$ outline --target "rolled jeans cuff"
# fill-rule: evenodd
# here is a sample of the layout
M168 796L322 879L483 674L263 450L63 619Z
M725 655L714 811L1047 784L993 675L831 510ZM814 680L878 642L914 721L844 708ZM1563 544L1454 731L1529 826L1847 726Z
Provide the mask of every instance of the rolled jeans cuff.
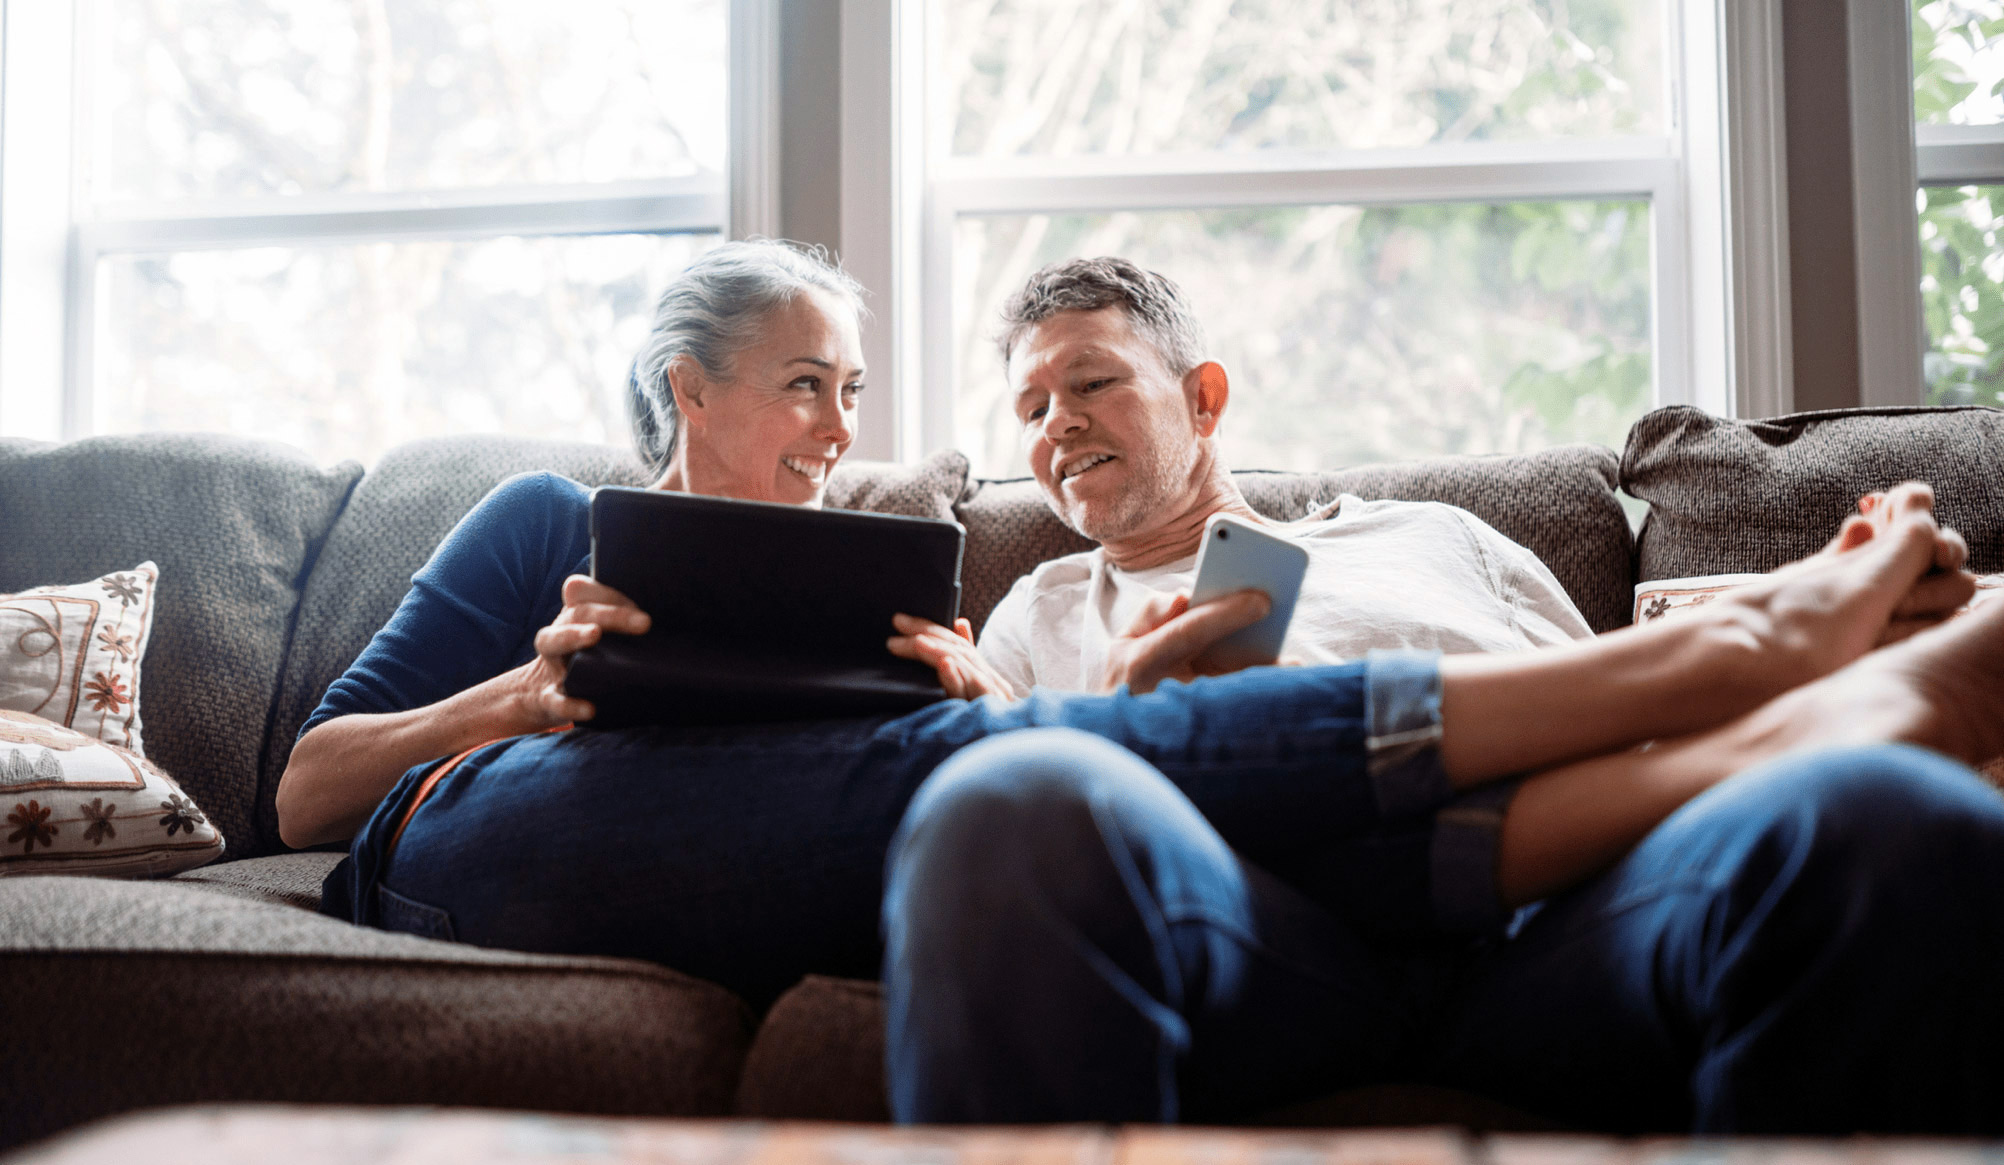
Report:
M1429 856L1432 906L1438 927L1455 933L1492 934L1508 923L1510 912L1503 902L1499 882L1500 829L1508 806L1521 783L1521 777L1487 784L1458 797L1435 814Z
M1367 770L1381 817L1391 819L1423 813L1446 804L1455 795L1439 759L1441 690L1438 652L1373 650L1367 655L1365 693Z

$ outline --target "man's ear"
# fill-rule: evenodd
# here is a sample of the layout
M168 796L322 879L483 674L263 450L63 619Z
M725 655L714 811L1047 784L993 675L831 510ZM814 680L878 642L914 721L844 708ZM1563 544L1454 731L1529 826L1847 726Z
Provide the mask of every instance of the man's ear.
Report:
M688 355L678 355L670 361L667 371L669 384L678 412L687 420L699 424L703 418L704 400L711 386L699 363Z
M1228 377L1222 365L1216 362L1204 362L1187 374L1186 383L1194 381L1194 414L1199 435L1208 437L1214 434L1223 412L1227 405L1230 391Z

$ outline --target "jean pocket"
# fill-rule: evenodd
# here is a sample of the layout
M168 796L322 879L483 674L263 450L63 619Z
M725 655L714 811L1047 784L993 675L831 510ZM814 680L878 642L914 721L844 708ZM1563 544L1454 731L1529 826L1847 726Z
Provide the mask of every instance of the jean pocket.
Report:
M376 888L378 915L382 929L447 941L456 941L450 914L446 910L417 901L399 894L380 884Z

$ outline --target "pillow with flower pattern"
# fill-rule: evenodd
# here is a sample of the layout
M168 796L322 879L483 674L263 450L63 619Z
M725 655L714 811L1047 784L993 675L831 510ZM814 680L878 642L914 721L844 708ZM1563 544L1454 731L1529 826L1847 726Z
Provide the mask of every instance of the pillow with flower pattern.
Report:
M0 709L21 712L54 722L85 736L143 755L140 709L140 668L154 620L158 567L151 561L78 585L40 587L0 597Z
M77 874L118 877L152 877L172 874L210 862L224 851L224 838L175 781L136 753L90 737L47 719L0 709L0 874Z
M1760 579L1766 575L1741 573L1654 580L1635 584L1632 622L1640 624L1685 613L1710 601L1718 595ZM2004 600L2004 573L1977 577L1976 592L1969 606Z

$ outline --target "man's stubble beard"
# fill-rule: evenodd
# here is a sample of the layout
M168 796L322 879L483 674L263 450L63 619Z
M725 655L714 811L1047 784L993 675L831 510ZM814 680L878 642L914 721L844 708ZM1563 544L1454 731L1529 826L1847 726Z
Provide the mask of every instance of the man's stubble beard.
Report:
M1116 498L1103 501L1094 514L1086 506L1058 495L1062 502L1057 512L1062 522L1080 534L1099 543L1129 538L1146 531L1152 523L1166 518L1160 511L1191 481L1199 457L1195 443L1186 440L1169 443L1179 454L1172 462L1151 454L1145 461L1122 455L1132 474L1132 479Z

